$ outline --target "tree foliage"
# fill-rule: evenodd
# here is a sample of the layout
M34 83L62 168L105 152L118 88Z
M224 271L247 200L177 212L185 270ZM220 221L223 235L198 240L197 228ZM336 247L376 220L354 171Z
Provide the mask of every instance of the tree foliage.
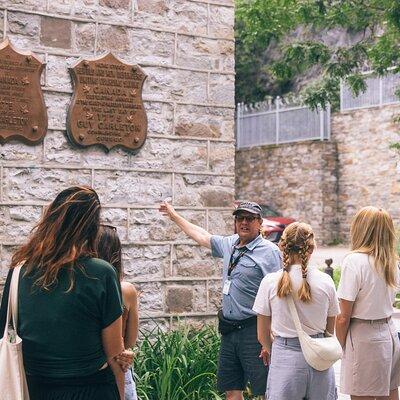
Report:
M236 0L237 74L237 100L247 102L258 101L267 95L281 94L290 89L290 83L298 76L314 68L318 73L318 78L302 92L305 103L312 107L337 102L340 82L343 79L351 88L356 95L365 90L365 76L360 72L367 67L373 70L379 75L386 75L389 70L400 73L400 0ZM343 29L357 39L346 45L327 44L323 35ZM296 39L292 33L301 30L311 33L306 38ZM268 50L272 45L277 50L274 59L268 59ZM312 33L318 33L319 40L315 40ZM265 82L270 83L267 89Z

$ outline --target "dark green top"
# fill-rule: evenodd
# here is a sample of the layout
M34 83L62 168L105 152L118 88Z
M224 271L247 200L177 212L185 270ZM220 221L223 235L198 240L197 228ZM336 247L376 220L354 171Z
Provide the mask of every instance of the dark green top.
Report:
M66 294L69 284L69 278L65 270L60 271L58 278L58 284L52 290L48 291L33 286L34 278L34 272L24 277L22 268L19 286L19 313L18 332L23 341L23 354L25 369L28 374L56 378L78 377L93 374L105 363L106 357L102 346L101 331L117 319L122 313L122 304L120 286L115 270L110 264L102 260L94 258L81 259L84 272L76 268L74 289Z

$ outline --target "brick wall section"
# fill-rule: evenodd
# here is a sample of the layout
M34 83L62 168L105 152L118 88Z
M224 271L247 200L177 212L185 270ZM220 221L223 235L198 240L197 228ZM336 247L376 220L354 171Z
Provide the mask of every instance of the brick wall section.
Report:
M386 208L391 214L397 227L400 228L400 160L398 152L390 148L390 143L400 142L399 125L393 119L400 114L400 105L391 105L332 114L331 129L332 134L330 142L309 142L253 148L236 152L236 193L238 198L253 198L274 208L284 216L288 216L311 223L322 243L328 244L338 239L344 243L348 242L351 219L359 208L370 205Z
M339 201L338 216L340 224L340 233L343 240L348 242L351 219L357 210L363 206L372 205L385 208L390 212L398 228L400 228L400 160L398 152L390 148L390 143L400 142L399 124L394 122L394 118L400 115L400 105L392 105L339 113L335 114L332 120L332 139L337 142L338 152Z
M46 205L59 190L74 184L92 185L99 193L104 207L102 220L117 226L124 245L124 261L127 279L135 283L142 292L140 300L142 318L154 317L167 327L175 314L201 320L214 316L219 300L220 265L210 257L210 252L197 247L156 211L160 200L170 196L176 208L192 221L215 233L230 233L232 228L230 207L234 196L234 146L233 141L234 89L234 41L233 34L234 12L233 0L0 0L0 37L8 37L15 46L33 51L47 63L42 82L49 119L49 128L43 144L32 147L13 142L0 147L0 255L2 277L6 273L10 257L17 244L24 240ZM81 56L87 58L100 55L110 49L124 61L139 64L148 75L144 88L144 99L149 121L148 140L136 156L117 148L107 154L100 148L80 149L71 146L65 137L66 115L72 92L68 70Z
M236 152L236 194L238 199L253 199L261 204L265 204L285 216L294 218L311 224L319 242L325 244L333 241L337 235L336 211L337 207L336 148L335 144L328 142L303 142L276 146L266 146L244 149Z

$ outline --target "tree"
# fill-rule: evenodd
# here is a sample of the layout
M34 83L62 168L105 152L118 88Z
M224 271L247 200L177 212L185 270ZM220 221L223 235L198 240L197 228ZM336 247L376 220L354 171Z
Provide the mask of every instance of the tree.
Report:
M297 76L313 68L318 71L319 78L302 92L304 103L313 108L319 105L324 106L329 102L333 104L338 102L340 81L344 80L356 95L365 90L365 77L360 71L367 66L379 75L400 72L400 0L237 0L236 22L237 50L237 98L241 101L256 101L261 99L252 93L245 93L243 89L255 82L260 85L252 74L245 75L246 68L257 68L261 71L268 71L268 78L283 92ZM323 40L323 35L336 30L345 30L357 38L346 46L329 45ZM261 65L262 59L259 55L272 44L280 50L275 60L267 65ZM296 30L306 32L300 40L289 37ZM253 50L255 53L253 66L246 57L251 57ZM321 40L314 39L316 32ZM256 94L263 94L259 87Z

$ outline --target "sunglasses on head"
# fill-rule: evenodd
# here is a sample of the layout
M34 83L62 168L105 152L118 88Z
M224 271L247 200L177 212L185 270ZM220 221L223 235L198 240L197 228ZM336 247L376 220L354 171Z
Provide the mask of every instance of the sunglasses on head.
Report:
M257 219L259 219L259 217L254 215L239 215L234 217L237 222L243 222L245 220L250 223Z
M112 229L113 231L117 231L117 227L116 227L112 225L104 224L100 224L101 227Z

